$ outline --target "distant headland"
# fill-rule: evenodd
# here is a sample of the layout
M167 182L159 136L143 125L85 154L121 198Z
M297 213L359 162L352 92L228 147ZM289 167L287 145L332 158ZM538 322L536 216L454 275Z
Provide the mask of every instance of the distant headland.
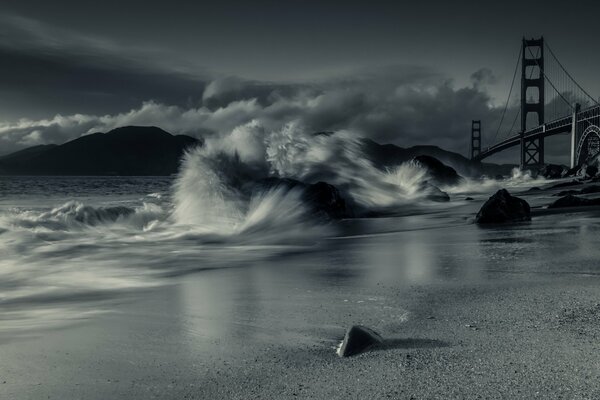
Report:
M187 148L202 144L201 140L185 135L173 135L157 127L149 126L127 126L114 129L106 133L93 133L59 145L53 144L34 146L0 157L0 175L95 176L165 176L177 173L182 155ZM445 150L435 146L416 146L404 148L391 144L380 144L368 139L362 139L362 148L367 158L379 168L397 165L420 155L431 156L455 168L461 175L466 176L509 174L513 165L484 164L470 160L460 154Z

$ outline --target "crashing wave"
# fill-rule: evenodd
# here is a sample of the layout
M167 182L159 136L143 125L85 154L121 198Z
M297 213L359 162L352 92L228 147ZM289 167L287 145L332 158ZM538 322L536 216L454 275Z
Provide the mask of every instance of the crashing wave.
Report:
M380 170L364 155L360 140L347 132L340 132L334 135L309 135L293 122L276 131L267 132L257 121L237 128L228 136L206 140L205 145L189 151L185 156L181 171L175 185L175 220L181 224L195 225L196 229L223 235L239 234L242 228L247 229L250 216L264 204L269 204L269 212L262 212L260 224L273 228L277 221L283 221L282 215L288 216L293 203L294 216L300 210L295 222L301 225L314 217L314 202L305 195L312 185L320 183L332 185L358 215L392 209L423 200L448 201L448 196L430 183L432 179L427 167L417 162L408 162L387 170ZM262 187L260 183L269 179L290 180L297 182L292 189L278 190ZM291 222L285 218L285 225ZM274 201L282 202L281 206Z
M81 229L87 227L93 227L118 223L128 224L143 229L154 221L164 219L166 214L161 207L155 204L144 203L142 207L132 208L123 206L95 207L76 201L70 201L47 212L40 213L32 211L22 211L16 210L4 216L5 224L28 229L42 228L55 231L64 230Z

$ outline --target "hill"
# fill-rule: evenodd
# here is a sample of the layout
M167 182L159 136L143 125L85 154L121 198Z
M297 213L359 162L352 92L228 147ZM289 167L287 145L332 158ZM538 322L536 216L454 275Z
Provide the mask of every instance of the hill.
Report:
M444 164L452 166L460 175L470 177L478 177L484 174L489 176L504 175L509 175L514 165L502 165L482 163L477 161L473 161L457 153L445 150L436 146L424 145L420 145L407 148L403 148L392 144L380 144L368 139L362 139L362 149L367 158L379 168L383 168L396 165L414 158L421 155L431 156L439 160Z
M100 176L105 175L130 176L169 175L177 172L181 157L185 149L201 143L198 139L183 135L173 135L157 127L126 126L112 130L107 133L96 133L84 136L60 145L43 145L31 147L11 154L0 157L0 175L81 175ZM501 166L493 164L484 164L472 161L461 155L435 146L416 146L404 148L391 144L380 144L368 139L362 139L362 148L365 156L379 168L384 168L396 165L422 155L431 156L452 167L463 176L477 177L483 174L494 176L500 174L509 175L512 165ZM334 132L320 132L315 135L330 135Z
M183 135L173 135L157 127L128 126L112 130L107 133L96 133L84 136L60 145L35 146L0 158L0 174L7 175L121 175L126 176L141 175L169 175L177 172L180 159L185 149L199 143L197 139Z

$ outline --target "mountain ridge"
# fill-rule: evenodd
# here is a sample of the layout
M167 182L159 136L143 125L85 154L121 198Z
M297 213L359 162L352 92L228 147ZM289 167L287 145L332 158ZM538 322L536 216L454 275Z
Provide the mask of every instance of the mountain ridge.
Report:
M59 145L36 146L0 157L0 175L77 175L82 176L119 175L128 176L169 175L177 172L181 157L187 148L200 143L197 139L183 135L173 135L157 127L127 126L114 129L106 133L92 133Z
M34 146L0 157L0 175L31 175L112 176L116 175L127 176L171 175L177 172L182 155L187 148L203 142L187 135L173 135L156 126L124 126L105 133L98 132L83 136L60 145L52 144ZM483 174L491 176L510 173L511 165L484 164L470 160L460 154L430 145L419 145L405 148L392 144L380 144L364 137L361 141L361 147L366 157L378 168L385 169L422 155L431 156L452 167L462 176L477 177ZM332 132L319 132L314 135L335 134Z

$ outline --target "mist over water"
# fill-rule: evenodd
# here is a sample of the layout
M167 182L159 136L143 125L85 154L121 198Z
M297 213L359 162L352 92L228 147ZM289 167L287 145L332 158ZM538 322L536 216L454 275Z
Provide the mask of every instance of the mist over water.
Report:
M303 197L303 186L261 185L256 183L267 178L293 179L308 184L324 181L338 188L352 211L357 215L384 210L401 214L410 210L422 214L446 210L461 225L467 221L457 209L466 193L488 193L500 186L518 187L539 183L530 177L515 175L506 182L465 180L457 186L440 188L452 195L450 203L434 203L428 196L440 190L428 184L429 173L417 163L409 162L383 169L376 168L362 153L359 139L347 131L336 134L309 134L293 123L276 132L267 131L256 121L236 129L224 137L208 140L204 146L190 150L185 156L178 176L165 178L51 177L0 177L0 254L0 307L4 320L0 332L52 326L110 310L111 301L129 296L139 290L169 283L171 277L203 269L239 267L271 257L283 257L287 253L327 246L327 239L389 230L389 220L369 226L369 232L314 214ZM398 224L392 230L415 229Z

